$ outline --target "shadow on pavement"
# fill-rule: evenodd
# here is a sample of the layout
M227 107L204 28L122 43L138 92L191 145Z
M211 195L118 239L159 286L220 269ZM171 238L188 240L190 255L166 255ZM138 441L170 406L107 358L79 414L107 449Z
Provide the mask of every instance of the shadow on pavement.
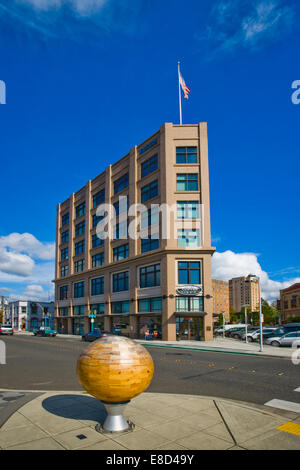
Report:
M107 415L104 405L97 399L89 396L84 396L68 394L63 395L57 395L49 397L43 400L42 405L45 410L54 415L70 419L85 420L94 420L103 423Z

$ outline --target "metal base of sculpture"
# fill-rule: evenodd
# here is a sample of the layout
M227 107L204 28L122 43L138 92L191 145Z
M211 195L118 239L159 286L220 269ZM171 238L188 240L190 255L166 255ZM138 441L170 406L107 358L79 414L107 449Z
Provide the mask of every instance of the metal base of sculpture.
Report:
M131 422L126 420L123 414L126 406L129 402L129 401L122 403L108 403L102 402L105 407L107 412L107 416L105 421L103 425L99 424L95 427L97 431L103 433L125 432L132 431L136 426Z

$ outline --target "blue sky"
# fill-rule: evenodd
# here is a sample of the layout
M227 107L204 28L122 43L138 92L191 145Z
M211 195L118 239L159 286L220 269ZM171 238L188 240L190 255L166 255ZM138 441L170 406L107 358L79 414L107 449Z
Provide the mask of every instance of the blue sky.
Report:
M0 294L23 298L48 299L52 292L56 205L75 191L154 132L165 122L178 123L178 96L177 61L182 62L182 74L191 90L190 99L183 103L183 123L208 122L209 142L212 234L217 253L213 259L213 274L219 278L226 279L251 272L262 276L264 296L270 299L277 297L280 288L300 280L299 221L299 193L300 181L299 138L300 106L292 103L292 82L300 79L299 60L300 41L299 26L300 5L294 0L247 0L211 1L187 0L184 4L177 0L30 0L1 0L0 5L0 79L7 84L6 104L0 106L1 163Z

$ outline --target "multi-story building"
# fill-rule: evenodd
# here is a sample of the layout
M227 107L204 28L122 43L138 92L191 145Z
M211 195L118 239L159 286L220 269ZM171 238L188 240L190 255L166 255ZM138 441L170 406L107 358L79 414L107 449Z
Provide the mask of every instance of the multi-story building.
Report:
M280 291L280 311L281 321L283 322L290 318L296 317L300 317L300 283L297 283L287 288Z
M229 299L229 282L215 279L212 279L213 299L213 311L214 315L219 315L219 316L224 314L225 322L229 322L230 318Z
M212 340L213 312L211 274L211 257L215 249L211 246L210 223L207 123L196 125L176 125L166 123L153 135L141 144L132 148L130 152L63 202L57 208L56 265L55 290L56 325L59 332L69 334L81 334L90 330L89 312L94 312L96 316L94 327L136 338L152 337L173 340L179 338ZM110 219L106 227L110 232L110 236L104 240L99 234L103 231L104 215ZM104 212L100 206L104 203L109 207ZM173 207L174 212L168 215L168 210ZM111 219L112 211L115 217Z
M247 277L239 277L229 280L229 298L230 306L237 312L243 312L243 306L248 305L253 313L259 311L259 280L257 276L249 274Z
M8 300L6 297L2 296L0 298L0 312L2 316L2 324L7 324L9 321L9 315Z
M17 300L19 301L9 302L8 313L8 321L13 327L17 331L25 330L28 331L33 331L37 328L41 326L54 326L54 302L47 302L25 301Z

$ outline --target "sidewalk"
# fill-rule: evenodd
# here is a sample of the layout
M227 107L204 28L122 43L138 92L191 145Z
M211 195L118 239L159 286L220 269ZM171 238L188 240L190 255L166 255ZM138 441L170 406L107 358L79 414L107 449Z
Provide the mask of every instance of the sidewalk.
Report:
M135 431L117 434L100 434L95 429L95 425L99 422L103 423L106 415L105 410L101 402L85 393L79 392L50 392L40 394L14 412L0 429L0 449L5 450L64 450L68 449L97 450L234 450L242 449L300 450L300 415L289 412L274 414L264 406L256 407L251 405L227 400L188 395L149 393L145 393L130 402L126 409L126 417L136 424Z
M237 340L229 338L217 337L212 341L190 341L186 340L176 341L164 341L158 340L152 341L140 340L134 339L138 342L145 346L166 347L173 348L201 350L228 353L264 356L286 358L290 359L295 350L289 347L285 348L281 347L275 347L267 345L263 345L263 352L260 352L260 345L256 342L246 344L244 341ZM81 340L81 336L75 335L70 335L56 334L60 338ZM16 335L32 335L32 332L25 332L15 332Z

